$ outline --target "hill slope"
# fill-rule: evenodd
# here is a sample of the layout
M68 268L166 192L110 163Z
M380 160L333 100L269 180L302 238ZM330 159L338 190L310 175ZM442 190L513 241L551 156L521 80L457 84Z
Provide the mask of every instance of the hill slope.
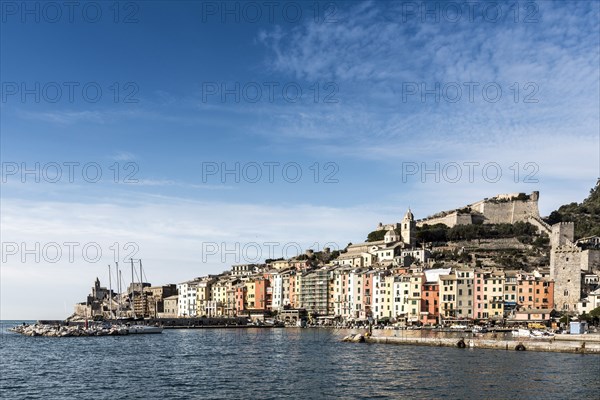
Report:
M562 206L557 210L553 211L545 220L547 223L552 224L559 222L575 222L575 238L577 239L588 236L600 236L600 179L594 188L590 190L590 194L583 202L579 204L575 202Z

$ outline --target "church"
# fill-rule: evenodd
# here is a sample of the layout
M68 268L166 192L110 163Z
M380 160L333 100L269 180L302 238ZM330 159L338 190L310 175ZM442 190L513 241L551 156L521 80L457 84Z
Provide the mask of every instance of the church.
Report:
M339 265L348 265L354 267L370 267L376 265L387 266L392 264L405 266L412 261L419 261L423 263L428 259L429 251L416 248L416 223L414 217L409 207L400 223L396 223L384 225L381 222L376 230L386 230L383 240L355 244L348 246L347 252L342 254L338 258Z

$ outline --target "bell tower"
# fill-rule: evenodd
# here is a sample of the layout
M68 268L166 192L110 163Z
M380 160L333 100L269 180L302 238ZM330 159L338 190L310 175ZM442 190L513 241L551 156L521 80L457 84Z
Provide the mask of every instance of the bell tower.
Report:
M416 223L413 215L409 207L401 223L401 231L402 241L406 244L412 247L416 246Z

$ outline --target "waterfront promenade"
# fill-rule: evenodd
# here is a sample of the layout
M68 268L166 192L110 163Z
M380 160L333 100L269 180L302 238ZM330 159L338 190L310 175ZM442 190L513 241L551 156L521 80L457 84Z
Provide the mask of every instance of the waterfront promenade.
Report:
M425 337L397 334L399 335L382 335L376 332L371 336L366 335L365 341L369 343L378 343L404 345L411 345L441 347L472 348L491 349L514 351L558 352L565 353L592 354L600 355L600 335L557 335L548 339L518 338L518 337L493 338L484 336L478 337L471 337L471 335L464 335L464 337L440 337L430 336Z

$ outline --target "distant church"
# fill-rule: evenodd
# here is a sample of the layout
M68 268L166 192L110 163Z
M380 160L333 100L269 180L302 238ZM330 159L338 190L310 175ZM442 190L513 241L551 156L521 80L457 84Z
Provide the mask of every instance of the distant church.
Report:
M397 242L403 242L406 246L415 247L416 243L416 224L414 216L409 208L403 218L401 223L385 224L379 223L377 230L385 230L387 231L384 237L385 244L389 244ZM400 234L397 233L399 229Z

